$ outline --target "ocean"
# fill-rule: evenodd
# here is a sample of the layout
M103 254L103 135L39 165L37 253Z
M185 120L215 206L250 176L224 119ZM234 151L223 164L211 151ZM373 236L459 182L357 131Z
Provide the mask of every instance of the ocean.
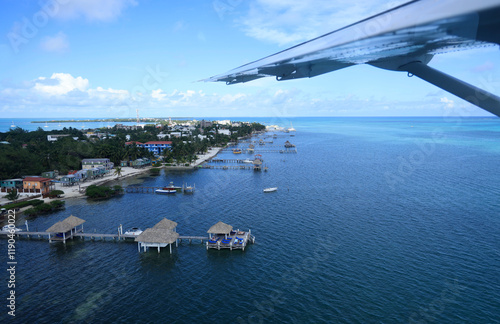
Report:
M163 195L131 193L105 201L89 202L83 199L66 200L66 209L57 213L28 219L30 230L44 230L72 214L83 219L85 232L116 233L118 226L149 228L165 217L178 223L177 232L183 235L204 235L213 224L222 221L242 230L250 229L257 241L243 251L207 250L202 244L184 242L172 250L139 252L135 243L124 242L76 240L63 244L49 244L46 240L20 239L15 242L16 271L15 276L16 320L21 323L107 323L111 322L148 323L500 323L500 123L498 118L291 118L280 122L288 128L291 122L296 130L295 136L283 133L264 146L256 145L255 150L279 151L286 140L296 145L297 154L261 153L268 171L207 169L164 172L154 178L148 175L116 181L122 185L164 186L172 181L177 185L196 184L194 195ZM251 154L236 155L224 150L217 157L222 159L253 158ZM7 267L7 241L0 238L0 253L3 264ZM6 304L8 272L4 271L2 297ZM265 124L281 123L271 118L248 118ZM9 309L4 305L0 320L5 323ZM279 187L276 193L262 193L265 187ZM23 227L24 217L19 217L17 227Z

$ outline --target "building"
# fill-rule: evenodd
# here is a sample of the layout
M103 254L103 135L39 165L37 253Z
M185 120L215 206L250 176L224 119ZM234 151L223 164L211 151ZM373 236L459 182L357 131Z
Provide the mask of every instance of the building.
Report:
M171 141L150 141L145 143L141 146L147 149L151 152L156 155L161 155L162 152L166 149L171 149L172 143Z
M0 186L1 192L7 192L14 189L18 190L23 188L23 180L21 179L9 179L5 180L0 180Z
M42 173L42 177L54 179L59 176L59 172L56 170L52 171L47 171Z
M61 138L64 137L71 136L68 134L61 134L59 135L47 135L47 140L50 142L56 141Z
M219 129L218 132L220 134L229 136L231 135L231 131L228 129Z
M70 175L66 175L61 178L61 184L64 186L72 186L78 183L79 181L79 179L73 174L68 174Z
M210 127L212 126L212 122L210 121L201 120L200 123L200 127L203 128Z
M52 182L52 179L40 177L27 177L23 179L23 187L25 192L32 192L36 193L47 194L52 190L56 187L55 186Z
M109 170L113 169L114 165L108 158L96 158L92 159L83 159L82 162L82 169L91 169L100 166L104 167L105 170Z

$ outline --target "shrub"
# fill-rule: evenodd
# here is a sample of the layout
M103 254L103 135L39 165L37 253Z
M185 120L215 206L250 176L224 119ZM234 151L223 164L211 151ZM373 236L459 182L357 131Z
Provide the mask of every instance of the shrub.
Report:
M64 194L64 192L60 190L54 190L50 192L48 193L50 194L48 194L50 198L54 198L60 196Z

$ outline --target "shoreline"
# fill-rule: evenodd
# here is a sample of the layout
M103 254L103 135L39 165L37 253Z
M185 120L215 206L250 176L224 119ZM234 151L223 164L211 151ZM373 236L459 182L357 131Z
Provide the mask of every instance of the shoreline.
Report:
M62 190L64 193L61 198L52 198L54 199L40 197L36 198L42 200L47 203L47 202L55 200L61 200L77 198L85 198L85 189L91 185L103 185L113 181L117 181L136 176L147 172L153 168L150 166L138 169L130 167L122 167L121 171L122 175L118 178L116 175L112 174L113 170L109 174L104 177L86 181L69 187L63 185L59 182L55 183L55 190ZM172 170L194 170L203 163L216 156L224 147L215 147L210 149L204 155L199 155L197 160L188 166L163 166L159 169ZM0 199L1 205L12 202L5 198L5 195L1 195ZM37 195L35 194L26 194L22 193L19 198L24 198Z

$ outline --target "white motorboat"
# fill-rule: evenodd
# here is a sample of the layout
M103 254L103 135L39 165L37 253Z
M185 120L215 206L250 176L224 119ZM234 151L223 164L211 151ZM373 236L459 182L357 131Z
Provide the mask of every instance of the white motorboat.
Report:
M241 162L245 163L249 163L250 164L254 162L255 161L248 159L246 159Z
M136 236L140 235L143 232L140 228L134 227L129 229L123 234L126 235L132 235Z
M155 190L155 193L166 194L173 194L177 192L177 191L182 189L182 187L180 187L174 186L173 182L169 182L171 183L166 187L164 187L160 189Z
M270 188L266 188L262 191L265 193L273 192L277 191L278 188L276 187L272 187Z
M3 226L2 230L0 231L5 232L10 232L14 231L15 232L19 232L23 230L18 228L17 229L14 225L10 224L12 225L7 225Z

